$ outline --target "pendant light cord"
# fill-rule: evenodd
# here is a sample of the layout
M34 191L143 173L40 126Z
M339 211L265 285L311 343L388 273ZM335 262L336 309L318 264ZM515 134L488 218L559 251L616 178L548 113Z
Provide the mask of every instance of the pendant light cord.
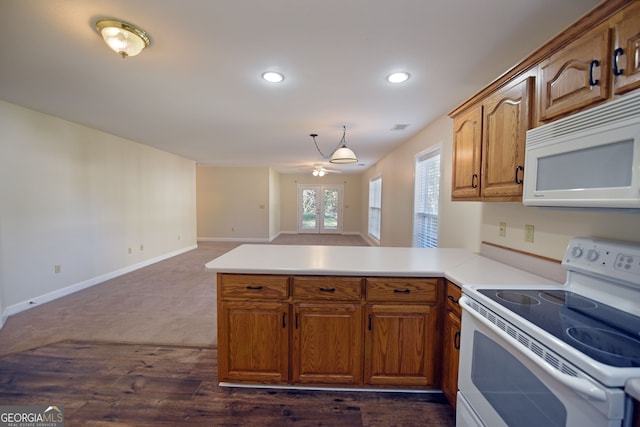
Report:
M323 159L329 159L334 152L339 148L343 146L346 146L346 126L343 126L343 134L341 139L336 147L331 153L330 155L324 155L320 149L318 144L316 140L317 134L310 134L317 150L319 152Z

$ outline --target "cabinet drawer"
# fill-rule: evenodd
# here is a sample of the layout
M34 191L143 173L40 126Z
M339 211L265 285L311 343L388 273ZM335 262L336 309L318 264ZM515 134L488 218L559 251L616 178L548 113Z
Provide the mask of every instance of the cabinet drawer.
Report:
M437 297L438 279L422 279L382 278L377 279L366 279L366 295L367 301L390 302L388 301L419 302L437 302Z
M218 274L218 287L220 288L222 299L249 299L272 300L280 300L288 298L288 276L252 275Z
M447 310L453 311L455 313L459 316L461 316L461 308L458 302L462 294L461 289L453 283L447 282L446 301L446 306Z
M356 301L360 300L362 293L362 279L358 277L293 277L293 295L294 299L332 300L341 300L345 301L349 300Z

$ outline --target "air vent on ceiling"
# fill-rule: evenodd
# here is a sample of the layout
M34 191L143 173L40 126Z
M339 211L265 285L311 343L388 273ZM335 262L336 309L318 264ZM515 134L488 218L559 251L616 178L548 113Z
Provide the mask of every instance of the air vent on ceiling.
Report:
M396 124L391 130L397 131L406 129L409 125L410 124Z

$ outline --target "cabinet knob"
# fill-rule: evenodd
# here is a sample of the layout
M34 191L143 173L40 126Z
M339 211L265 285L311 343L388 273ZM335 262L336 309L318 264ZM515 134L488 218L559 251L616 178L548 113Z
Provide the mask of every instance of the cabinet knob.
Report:
M393 292L396 293L405 293L407 294L411 292L409 289L399 290L401 289L394 289Z
M459 350L460 348L460 331L457 331L454 336L454 346L456 350Z
M471 187L473 188L477 188L478 186L477 179L478 181L478 175L474 173L472 176L472 182Z
M522 178L519 177L519 172L523 171L524 169L524 167L520 165L518 165L515 170L515 183L518 184L522 184L523 182Z
M263 286L253 286L250 285L246 286L246 289L249 290L259 290L263 289Z
M336 291L336 288L328 288L320 287L319 290L320 291L322 292L333 293Z
M449 294L447 298L455 304L458 304L458 300L453 297L453 296L450 295Z

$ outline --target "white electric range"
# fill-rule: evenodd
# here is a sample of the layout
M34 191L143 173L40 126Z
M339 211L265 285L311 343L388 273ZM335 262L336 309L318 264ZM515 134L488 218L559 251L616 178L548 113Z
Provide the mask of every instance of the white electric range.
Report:
M457 421L457 426L623 426L630 422L632 406L630 398L625 395L624 388L628 380L640 377L640 243L609 241L590 238L575 238L570 242L562 262L567 272L566 284L558 286L492 286L465 286L459 304L463 307Z

